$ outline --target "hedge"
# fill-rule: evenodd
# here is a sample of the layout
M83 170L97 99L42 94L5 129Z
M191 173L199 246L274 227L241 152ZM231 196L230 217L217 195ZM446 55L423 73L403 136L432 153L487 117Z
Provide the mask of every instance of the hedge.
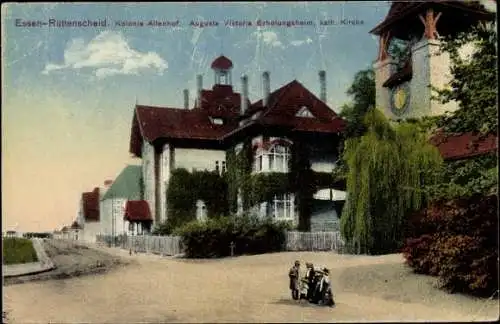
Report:
M286 230L290 229L290 225L285 222L275 222L269 219L262 220L257 218L246 216L232 216L228 217L222 217L215 219L209 219L205 222L193 221L175 230L174 234L182 236L182 242L185 248L186 257L191 258L213 258L231 256L231 243L233 243L233 255L254 254L283 251L285 247L286 239Z
M469 198L463 198L450 201L437 201L413 217L407 227L407 238L403 252L407 264L413 268L415 272L430 275L439 276L441 287L453 292L459 292L482 296L490 296L498 290L498 200L497 195L484 196L476 195Z

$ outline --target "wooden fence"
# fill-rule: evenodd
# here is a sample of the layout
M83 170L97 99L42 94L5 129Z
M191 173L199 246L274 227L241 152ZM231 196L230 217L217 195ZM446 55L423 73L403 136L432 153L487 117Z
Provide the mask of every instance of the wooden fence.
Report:
M111 236L99 235L97 237L97 243L104 244L110 246L115 246L138 253L150 253L170 256L174 256L183 253L183 248L181 242L181 238L178 236L152 236L148 235L132 236L119 236L115 237L115 243Z
M111 236L97 235L97 244L104 244L108 246L114 246L140 253L150 253L171 256L182 254L184 251L180 236L153 236L149 235L135 236L116 236L114 242ZM342 238L339 231L331 232L306 232L288 231L286 234L286 240L285 251L335 251L339 253L350 253L351 251Z
M339 231L331 232L305 232L289 231L286 235L286 251L337 251L344 250L345 245L344 241L341 236Z

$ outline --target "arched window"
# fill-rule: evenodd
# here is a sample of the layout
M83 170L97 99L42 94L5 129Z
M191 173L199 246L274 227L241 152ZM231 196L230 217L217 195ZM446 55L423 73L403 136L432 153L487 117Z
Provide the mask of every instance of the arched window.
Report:
M288 172L289 166L290 155L290 151L289 147L284 145L277 144L272 146L268 153L269 157L269 170L272 172Z

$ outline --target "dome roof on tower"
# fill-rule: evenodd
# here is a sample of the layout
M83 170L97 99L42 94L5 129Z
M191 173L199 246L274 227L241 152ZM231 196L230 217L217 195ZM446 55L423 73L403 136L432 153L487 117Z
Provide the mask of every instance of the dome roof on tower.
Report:
M221 55L212 62L211 67L213 69L222 69L226 70L232 68L233 65L231 60L226 57L222 55Z

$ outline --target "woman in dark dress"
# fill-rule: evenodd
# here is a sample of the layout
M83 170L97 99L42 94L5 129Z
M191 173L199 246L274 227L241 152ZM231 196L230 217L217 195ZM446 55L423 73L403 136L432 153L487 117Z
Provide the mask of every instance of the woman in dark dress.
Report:
M294 265L289 271L289 276L290 282L289 289L290 289L292 293L292 297L295 301L299 299L299 281L300 267L300 263L299 261L295 261Z

